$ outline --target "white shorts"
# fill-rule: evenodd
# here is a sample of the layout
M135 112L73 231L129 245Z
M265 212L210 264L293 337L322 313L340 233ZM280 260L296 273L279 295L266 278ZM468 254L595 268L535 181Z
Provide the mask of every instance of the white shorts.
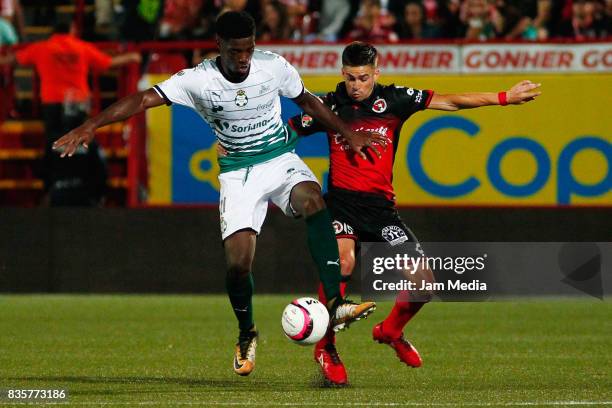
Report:
M268 207L268 202L271 201L281 209L287 216L297 216L290 204L290 195L294 186L301 182L310 181L319 183L316 177L303 161L294 152L288 152L266 162L260 163L250 167L219 174L220 187L220 223L222 238L225 239L235 232L244 229L253 229L258 235L264 222Z

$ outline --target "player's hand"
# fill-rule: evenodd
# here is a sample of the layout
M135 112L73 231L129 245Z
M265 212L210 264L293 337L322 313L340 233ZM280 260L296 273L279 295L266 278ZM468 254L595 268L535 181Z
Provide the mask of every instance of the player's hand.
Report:
M534 100L537 96L541 95L541 91L537 89L542 85L539 83L534 83L528 80L524 80L514 85L511 89L507 91L507 100L508 104L522 104Z
M226 157L228 154L227 150L219 143L217 141L216 146L216 150L219 157Z
M127 54L130 61L130 62L135 63L141 63L142 61L142 57L140 53L136 52L131 52Z
M60 152L62 158L66 156L71 157L81 145L85 148L94 140L94 130L84 126L79 126L68 133L53 143L53 149Z
M369 147L379 159L382 157L381 151L379 150L381 146L385 151L388 141L387 137L381 133L369 131L354 131L347 135L343 135L351 148L354 151L363 159L367 159L365 152Z

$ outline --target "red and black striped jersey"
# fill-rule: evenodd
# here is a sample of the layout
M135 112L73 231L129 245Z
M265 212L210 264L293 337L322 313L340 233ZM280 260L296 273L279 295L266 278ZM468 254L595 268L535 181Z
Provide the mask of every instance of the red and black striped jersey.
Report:
M323 102L354 130L375 131L385 135L389 140L387 149L381 152L383 158L379 159L369 151L367 160L360 158L339 134L327 131L330 153L329 187L384 195L387 199L396 200L392 184L393 166L402 124L414 113L428 107L434 91L416 89L391 85L376 84L370 97L363 101L355 101L348 96L344 82L340 82L335 90L322 98ZM303 136L326 130L312 117L304 113L289 119L289 125L298 135Z

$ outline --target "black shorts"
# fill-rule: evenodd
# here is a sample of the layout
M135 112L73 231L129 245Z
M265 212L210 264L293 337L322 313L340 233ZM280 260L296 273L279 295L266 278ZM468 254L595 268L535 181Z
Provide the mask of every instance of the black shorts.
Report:
M395 208L394 202L380 195L341 189L332 189L324 196L333 220L333 225L337 239L344 238L354 239L356 243L363 242L385 242L399 250L415 251L423 255L418 239L410 229L404 224Z

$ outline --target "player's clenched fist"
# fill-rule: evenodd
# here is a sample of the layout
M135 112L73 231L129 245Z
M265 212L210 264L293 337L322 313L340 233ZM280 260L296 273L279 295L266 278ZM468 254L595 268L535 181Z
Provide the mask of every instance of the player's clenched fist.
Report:
M507 93L507 104L522 104L526 102L534 100L537 96L541 95L541 91L538 88L542 85L539 83L534 83L528 80L525 80L518 83L511 88Z
M94 138L94 131L84 126L79 127L74 129L53 143L53 149L61 152L61 157L72 156L81 144L85 149Z

